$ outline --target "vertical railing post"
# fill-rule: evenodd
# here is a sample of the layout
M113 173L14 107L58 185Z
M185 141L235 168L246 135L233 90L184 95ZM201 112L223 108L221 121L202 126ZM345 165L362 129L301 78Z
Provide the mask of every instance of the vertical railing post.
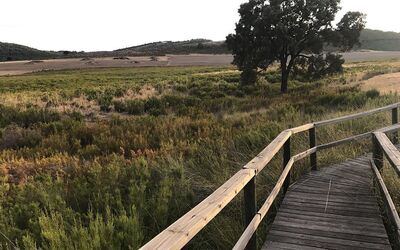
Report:
M393 125L398 124L399 120L398 111L398 107L392 109L392 123ZM398 135L398 131L395 131L394 133L393 140L393 144L397 146L399 142Z
M289 138L284 145L283 158L283 169L285 169L287 165L291 158L291 138ZM291 176L290 171L284 183L284 187L283 192L286 193L290 185L291 181Z
M379 171L382 171L383 165L383 156L384 158L383 152L379 143L374 133L372 137L373 149L373 160L376 166Z
M247 227L253 219L257 212L256 195L256 177L252 177L254 178L245 186L244 192L245 212L245 227ZM256 250L257 248L257 244L256 231L250 240L246 248L246 250Z
M315 147L317 146L316 135L316 128L314 127L309 130L309 131L310 149ZM314 171L318 170L317 169L317 154L316 152L312 154L311 153L310 158L311 170Z

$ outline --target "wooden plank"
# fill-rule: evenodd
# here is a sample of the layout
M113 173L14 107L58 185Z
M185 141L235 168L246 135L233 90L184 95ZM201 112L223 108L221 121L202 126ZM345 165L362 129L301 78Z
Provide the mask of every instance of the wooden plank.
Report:
M251 161L242 168L247 169L251 169L256 170L256 174L257 174L263 170L264 168L273 158L279 151L290 137L291 137L292 133L290 130L285 130L280 134L258 155Z
M384 225L380 222L367 222L363 220L358 220L358 218L349 216L349 217L340 218L336 217L330 218L318 216L303 214L298 214L287 212L280 212L279 216L290 218L292 218L302 220L315 221L332 222L341 223L349 225L367 226L370 227L382 229L384 230Z
M284 182L290 171L294 163L294 159L292 157L288 163L282 174L278 180L276 185L261 208L258 213L247 227L245 231L235 245L233 249L235 250L244 249L255 232L261 222L268 212L269 210L283 186Z
M271 241L267 241L263 247L262 246L262 250L266 249L279 250L294 250L292 249L301 250L325 250L324 248L320 248L305 246L297 245L288 243L276 242Z
M263 245L262 250L266 249L277 250L291 250L295 249L302 250L325 250L324 248L320 248L305 246L296 245L287 243L277 242L268 241Z
M274 221L274 225L279 226L284 226L288 227L297 228L300 233L303 229L307 229L321 231L337 233L340 233L356 235L361 235L370 237L387 238L387 236L386 232L383 232L379 234L377 234L368 230L364 229L360 229L356 228L352 229L341 227L339 228L327 223L324 225L319 224L315 223L292 222L288 221L279 220L275 222ZM270 233L274 231L272 229Z
M300 232L304 234L311 235L321 236L325 237L336 238L366 242L381 244L385 245L389 244L389 242L387 238L377 237L371 237L369 236L352 234L340 232L335 232L318 230L308 229L304 229L304 228L300 230L299 229L295 227L291 227L274 225L271 231L277 230L287 232L298 233Z
M303 177L289 189L280 208L267 237L267 242L275 242L303 246L333 249L390 249L388 238L381 216L377 202L371 188L371 180L372 172L365 157L355 160L351 160L314 172ZM269 244L265 244L265 249L269 249Z
M307 215L312 216L316 218L325 218L343 220L353 220L368 223L372 223L377 224L382 223L382 219L379 217L368 218L356 216L352 216L347 214L343 215L324 213L319 213L314 211L308 212L310 211L305 211L288 208L281 208L278 213L284 213L298 215Z
M376 201L373 201L373 199L363 200L357 200L353 199L349 201L348 196L340 196L330 195L329 200L332 202L348 204L362 205L367 206L372 206L377 207ZM307 193L292 192L291 194L286 196L285 198L299 200L306 202L326 202L326 197L319 195L315 195Z
M400 249L400 218L389 192L387 188L379 171L375 165L373 161L371 161L371 167L374 173L378 183L379 188L382 194L384 199L383 199L387 207L388 215L395 229L394 236L397 245Z
M372 210L378 210L378 206L374 205L376 204L371 205L356 203L350 200L338 202L332 200L330 196L329 199L329 205L335 207L347 207L365 209L369 211ZM291 204L287 202L291 202L294 202L300 204L321 205L326 206L326 196L324 200L316 200L296 198L291 197L289 201L289 199L286 200L284 204Z
M241 170L212 194L198 205L182 217L145 245L140 249L147 249L151 250L156 249L180 249L184 246L228 204L244 187L255 175L255 171L248 169Z
M312 240L311 246L315 246L320 247L332 249L332 248L341 249L390 249L390 245L384 245L384 244L364 242L355 240L342 239L338 238L333 238L315 235L309 235L298 233L294 233L276 230L271 233L270 240L274 240L274 237L277 241L284 242L290 242L288 243L297 242L301 242L308 245Z
M358 135L343 139L333 142L321 145L318 146L318 150L323 150L328 149L352 142L363 140L371 138L372 134L372 132L367 132L369 133L366 133Z
M387 136L383 133L376 132L375 134L374 132L375 137L379 143L384 153L388 159L390 163L395 170L398 176L400 177L400 153Z
M295 162L303 159L317 152L317 147L313 147L315 148L312 148L296 155L293 158L293 159Z
M293 225L310 226L316 226L324 228L325 231L339 230L343 233L345 231L357 235L361 234L362 235L366 235L374 237L380 237L384 238L387 236L383 226L381 227L371 227L366 224L356 224L349 221L345 223L331 220L326 221L320 220L308 220L291 217L286 217L281 215L276 218L280 222L292 223ZM367 233L363 232L367 229Z
M394 124L394 125L383 128L376 130L376 132L379 132L387 134L388 133L392 133L397 131L400 130L400 124Z
M397 104L388 105L388 106L375 109L368 111L362 112L357 114L353 114L341 117L314 123L316 128L321 127L327 125L331 125L339 123L356 119L372 115L380 113L391 110L394 108L399 107L400 103L395 103Z
M307 131L313 128L314 128L314 124L312 123L308 123L310 124L306 124L295 128L290 129L293 134L295 134Z

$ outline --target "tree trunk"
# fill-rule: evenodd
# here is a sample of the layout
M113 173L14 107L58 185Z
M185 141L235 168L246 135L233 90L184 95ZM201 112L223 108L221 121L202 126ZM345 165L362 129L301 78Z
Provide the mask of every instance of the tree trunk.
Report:
M288 67L287 62L288 58L286 57L282 57L281 60L281 93L283 94L288 92L288 81L290 69Z
M285 71L282 71L281 82L281 93L288 93L288 83L289 73Z
M286 57L281 59L281 93L287 93L288 91L288 81L290 70L290 64L288 67L287 63L287 59Z

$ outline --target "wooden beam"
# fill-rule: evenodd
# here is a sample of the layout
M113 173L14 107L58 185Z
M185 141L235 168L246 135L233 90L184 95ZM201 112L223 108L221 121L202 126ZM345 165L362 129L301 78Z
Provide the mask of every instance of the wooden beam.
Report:
M369 133L366 133L354 136L344 139L329 143L321 145L318 146L318 150L323 150L335 147L352 142L356 141L370 138L372 136L372 132L367 132Z
M283 186L284 182L288 175L294 163L293 157L291 158L282 174L279 179L277 183L265 202L257 214L253 219L244 232L236 244L233 249L236 250L243 250L246 246L250 240L260 224L268 212Z
M400 177L400 153L398 150L389 139L386 134L378 132L377 132L375 133L374 134L375 138L380 147L399 177ZM377 164L379 170L381 166ZM377 157L375 156L373 157L375 158ZM376 156L378 157L382 157L380 156Z
M398 107L392 109L392 125L394 125L398 124L399 120L398 109ZM399 142L398 137L398 132L394 132L393 138L393 142L396 146Z
M375 114L381 113L382 112L389 111L400 106L400 103L396 103L391 105L375 109L368 111L362 112L357 114L353 114L341 117L323 121L314 123L315 125L315 127L321 127L327 125L331 125L335 124L360 118Z
M392 133L397 131L400 130L400 124L396 124L383 128L377 130L374 132L388 133Z
M242 169L212 194L161 233L154 238L140 249L146 250L165 249L180 249L183 247L229 203L244 187L255 175L255 171L250 169Z
M245 186L244 191L244 196L245 218L245 224L246 226L250 224L253 218L256 214L257 212L256 191L256 177L253 177L251 181ZM254 233L248 244L246 248L246 250L256 250L257 248L257 244L256 233Z
M290 137L284 145L283 160L283 168L284 170L290 160L291 156L291 140ZM291 182L291 178L290 171L285 181L284 186L284 193L286 193L289 188Z
M290 130L293 134L297 134L303 132L305 132L315 127L314 123L308 123L310 124L306 124L295 128L290 129Z
M400 218L389 192L379 171L373 160L371 160L370 163L377 182L388 212L388 216L391 221L393 225L395 230L394 234L396 242L395 241L396 247L400 249Z
M290 137L291 137L292 133L291 130L285 130L280 134L257 156L254 159L244 166L244 169L250 169L255 170L257 174L263 170L264 168L273 158L279 151Z
M309 130L309 143L310 149L316 147L317 145L316 131L316 127L314 127ZM310 162L312 172L317 170L317 154L315 151L314 153L310 155Z

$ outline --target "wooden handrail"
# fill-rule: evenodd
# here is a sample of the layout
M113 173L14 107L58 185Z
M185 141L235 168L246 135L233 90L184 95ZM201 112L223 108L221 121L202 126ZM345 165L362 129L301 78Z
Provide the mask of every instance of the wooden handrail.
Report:
M373 160L371 160L370 163L374 174L377 181L378 186L388 211L388 216L394 226L394 232L393 232L397 247L400 247L400 218L392 199L386 186L384 182L380 172L375 164Z
M389 161L391 166L393 167L399 177L400 177L400 153L387 136L387 135L381 132L375 132L374 135L378 143L378 144Z
M255 242L254 233L264 217L265 217L272 203L276 198L289 174L292 167L295 162L308 156L310 156L312 166L314 171L316 168L316 152L322 150L358 140L364 139L371 136L372 132L367 133L355 136L334 142L318 146L316 144L316 128L356 119L391 110L393 115L395 113L394 109L398 109L400 103L396 103L388 106L360 113L315 123L310 123L294 128L286 130L279 134L266 148L219 188L199 204L162 232L140 249L180 249L184 246L217 215L218 215L227 204L233 200L246 185L253 184L248 187L254 189L256 176L269 164L274 157L290 139L292 135L308 131L310 135L310 149L298 155L291 157L277 183L273 191L258 213L253 213L255 215L237 244L237 249L241 249L253 236L253 243ZM400 125L396 125L387 130L394 131L400 129ZM255 202L255 192L249 192L254 196L250 198L251 204Z
M379 108L368 111L363 112L356 114L349 115L341 117L323 121L319 122L316 122L315 125L317 127L321 127L323 126L336 124L347 121L354 120L360 118L387 111L392 111L390 110L397 109L400 105L400 103L395 103L397 104L394 104Z

